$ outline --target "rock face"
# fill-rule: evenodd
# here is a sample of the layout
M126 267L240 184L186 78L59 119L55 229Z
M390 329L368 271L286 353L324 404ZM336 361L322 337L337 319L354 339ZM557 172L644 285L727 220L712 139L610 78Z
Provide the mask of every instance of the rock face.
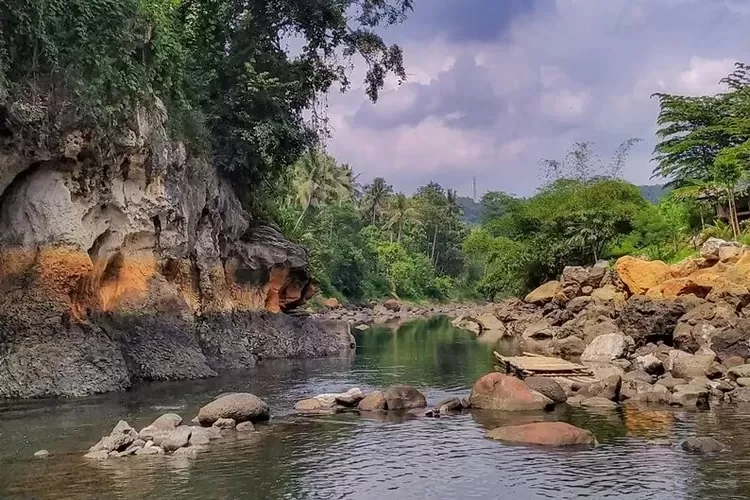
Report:
M542 410L554 406L554 402L549 398L531 389L521 380L511 376L494 372L483 376L473 386L469 400L473 408L493 410L518 411L529 410Z
M94 132L64 121L67 113L50 114L52 121L30 123L14 113L15 106L0 105L3 133L0 137L0 397L74 396L125 389L135 380L171 380L214 376L218 370L252 367L258 357L306 357L337 354L350 348L351 338L310 319L279 319L268 316L302 303L313 294L305 249L286 240L273 227L253 225L231 188L203 159L190 156L183 145L167 138L165 107L157 100L149 108L140 109L113 140L114 148L102 147ZM35 116L48 116L43 104L38 104Z
M213 425L218 419L233 419L236 423L248 421L254 422L259 421L268 420L270 414L268 405L262 400L253 394L247 393L234 393L220 397L200 408L198 415L198 419L201 425L208 426Z
M540 422L531 424L507 426L488 431L487 437L493 439L506 442L550 446L567 446L596 445L596 439L591 432L564 422Z

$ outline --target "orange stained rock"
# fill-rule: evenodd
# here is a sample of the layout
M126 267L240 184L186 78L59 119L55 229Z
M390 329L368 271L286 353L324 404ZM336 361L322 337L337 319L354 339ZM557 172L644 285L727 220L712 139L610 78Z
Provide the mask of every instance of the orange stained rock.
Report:
M69 296L78 289L80 281L91 273L93 269L93 264L87 252L73 247L43 247L38 253L34 264L36 277L36 284L44 289L45 293L52 295L64 295Z
M648 261L628 256L624 256L617 260L616 265L616 270L619 276L632 294L645 294L649 289L662 283L672 277L670 267L662 261Z
M157 262L153 254L148 253L126 256L118 253L109 261L101 278L101 284L98 291L98 304L100 309L104 311L111 311L126 303L135 304L148 295L150 281L155 275L157 268Z
M21 248L9 248L0 252L0 282L5 283L8 279L26 272L33 267L37 254L36 250Z
M647 296L662 299L672 299L684 295L693 294L697 296L705 297L712 287L701 285L695 282L692 278L687 277L685 278L671 279L649 289L646 293Z

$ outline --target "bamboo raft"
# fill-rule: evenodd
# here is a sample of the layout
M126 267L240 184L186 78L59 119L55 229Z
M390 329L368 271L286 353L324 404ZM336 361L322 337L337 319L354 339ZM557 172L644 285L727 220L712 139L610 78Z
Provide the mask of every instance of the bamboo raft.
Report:
M590 368L558 358L545 356L524 352L522 356L505 357L493 350L494 357L497 363L496 367L499 371L510 374L522 379L529 376L536 376L566 379L581 384L586 384L596 381Z

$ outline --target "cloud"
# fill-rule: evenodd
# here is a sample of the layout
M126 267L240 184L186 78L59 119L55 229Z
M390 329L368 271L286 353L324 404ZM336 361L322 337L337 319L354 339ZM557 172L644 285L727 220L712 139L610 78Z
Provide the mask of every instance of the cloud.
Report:
M472 177L476 175L479 191L500 190L529 195L538 186L538 159L562 157L573 141L594 141L605 157L623 140L637 135L645 140L634 149L624 174L630 181L648 183L653 166L649 161L653 145L658 102L650 97L655 91L710 95L721 90L719 82L737 60L748 60L750 8L738 0L552 0L499 2L495 0L417 0L416 10L408 21L391 34L404 47L409 83L386 89L377 104L369 104L360 88L345 95L331 95L329 112L335 133L329 145L331 152L363 173L365 179L382 175L398 189L410 192L432 179L470 195Z

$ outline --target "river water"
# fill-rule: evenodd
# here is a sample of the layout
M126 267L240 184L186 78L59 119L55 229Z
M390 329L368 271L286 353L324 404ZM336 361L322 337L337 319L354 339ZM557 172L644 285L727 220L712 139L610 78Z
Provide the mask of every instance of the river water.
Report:
M71 400L13 402L0 404L0 498L10 498L299 499L535 499L539 498L716 499L750 498L750 412L729 408L700 411L618 409L599 413L564 407L552 414L508 415L479 412L441 419L351 414L308 417L295 416L291 410L295 401L317 393L340 391L356 385L366 391L398 382L418 386L432 404L449 395L467 396L473 381L491 369L491 348L437 319L412 323L394 331L375 329L358 334L357 354L350 358L287 362L264 362L255 370L204 381L144 385L126 393ZM226 391L251 391L271 405L273 420L246 437L233 436L212 443L209 450L195 459L160 456L89 462L81 454L123 418L139 429L167 410L191 419L203 403ZM545 418L563 420L594 431L601 445L592 450L555 450L510 446L484 439L485 430L506 423L521 423ZM733 452L713 457L693 456L662 442L667 439L674 443L692 435L712 435L732 445ZM53 454L46 460L32 459L32 452L44 448Z

